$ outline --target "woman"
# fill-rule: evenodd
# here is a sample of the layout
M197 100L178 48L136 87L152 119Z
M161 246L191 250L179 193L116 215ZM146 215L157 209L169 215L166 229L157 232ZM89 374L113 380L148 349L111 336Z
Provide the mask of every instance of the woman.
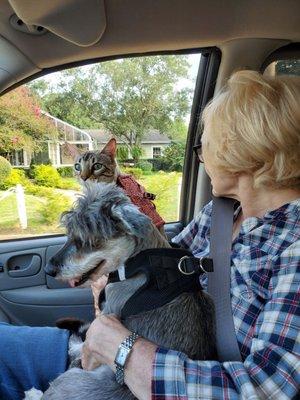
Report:
M211 179L214 195L234 198L242 204L235 216L232 251L231 296L235 329L243 362L191 361L183 354L173 350L163 349L142 338L136 339L125 367L125 382L138 399L235 399L239 398L256 399L291 399L296 396L300 386L299 289L300 285L300 114L299 109L300 77L284 77L268 78L251 71L242 71L233 74L226 87L206 108L203 114L204 130L202 138L202 151L198 155ZM100 316L90 327L83 351L83 367L89 371L101 363L109 364L114 370L114 359L120 344L130 333L114 316ZM189 224L174 240L182 246L188 248L197 256L206 256L209 251L211 204L208 204L194 221Z

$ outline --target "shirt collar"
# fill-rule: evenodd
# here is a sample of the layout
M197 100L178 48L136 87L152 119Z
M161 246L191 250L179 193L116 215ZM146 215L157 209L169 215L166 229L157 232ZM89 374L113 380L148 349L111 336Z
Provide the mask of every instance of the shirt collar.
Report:
M264 216L260 218L258 217L250 217L244 220L241 226L241 230L243 233L248 232L255 228L256 226L261 225L266 222L273 220L277 218L281 215L285 215L290 214L299 215L300 209L300 198L299 198L283 205L276 209L272 210L266 212ZM238 215L241 210L241 205L235 210L234 217L234 221Z

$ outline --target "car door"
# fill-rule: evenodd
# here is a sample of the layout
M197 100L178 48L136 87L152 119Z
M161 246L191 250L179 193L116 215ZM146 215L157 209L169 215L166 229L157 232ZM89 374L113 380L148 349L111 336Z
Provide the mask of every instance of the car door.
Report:
M6 239L5 235L1 235L0 246L0 320L14 324L39 325L53 325L58 318L69 316L77 317L86 320L92 320L94 315L92 290L86 288L82 289L72 288L65 284L59 282L44 274L44 267L49 259L65 244L67 238L62 234L26 236L21 234L17 239L12 238ZM181 187L181 192L178 196L179 211L177 221L167 221L165 231L170 239L180 232L185 225L191 220L194 214L195 187L198 176L198 164L192 152L192 146L199 141L201 130L199 119L201 111L208 100L212 97L220 60L220 53L216 48L201 50L200 62L197 67L198 71L195 87L186 144L185 157ZM203 204L209 196L209 191L203 199ZM59 203L59 194L57 199Z

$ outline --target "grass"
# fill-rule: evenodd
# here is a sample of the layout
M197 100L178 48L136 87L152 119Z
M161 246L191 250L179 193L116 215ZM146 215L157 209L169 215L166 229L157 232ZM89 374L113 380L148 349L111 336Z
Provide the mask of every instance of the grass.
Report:
M23 230L20 226L18 215L16 196L13 192L10 196L0 201L0 239L5 239L29 236L63 232L63 229L59 227L57 217L57 223L50 225L46 223L42 212L43 206L47 205L47 198L25 194L25 203L27 215L27 222L28 226L26 230ZM0 191L0 197L3 192Z
M164 218L166 222L173 222L178 221L179 197L180 196L181 180L182 174L177 172L167 173L161 171L157 173L152 175L143 176L138 180L145 188L148 192L153 193L156 195L155 203L158 213Z
M59 226L59 220L60 212L59 210L50 223L45 221L45 208L47 209L48 205L46 197L28 194L25 194L25 200L28 222L28 229L22 230L19 224L16 197L14 193L8 197L0 201L0 240L4 239L47 234L60 233L64 231ZM158 212L168 222L174 222L178 220L178 208L181 178L181 173L175 172L168 173L160 171L160 172L144 175L138 180L145 188L149 192L156 194L155 204ZM61 178L66 183L66 187L72 187L73 190L79 188L76 178ZM64 190L63 194L70 194L72 197L72 191ZM57 196L57 200L59 203L60 194L53 189ZM0 197L3 192L0 191ZM55 212L55 207L52 212Z

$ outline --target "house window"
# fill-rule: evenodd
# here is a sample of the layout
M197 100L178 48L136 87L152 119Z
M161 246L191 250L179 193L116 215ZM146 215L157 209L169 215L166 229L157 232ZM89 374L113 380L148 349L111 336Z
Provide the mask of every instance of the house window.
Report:
M161 152L161 147L153 147L153 158L157 158L161 156L162 155Z
M15 150L17 151L12 151L9 155L9 160L11 164L11 165L16 166L20 166L24 165L24 161L23 150Z

